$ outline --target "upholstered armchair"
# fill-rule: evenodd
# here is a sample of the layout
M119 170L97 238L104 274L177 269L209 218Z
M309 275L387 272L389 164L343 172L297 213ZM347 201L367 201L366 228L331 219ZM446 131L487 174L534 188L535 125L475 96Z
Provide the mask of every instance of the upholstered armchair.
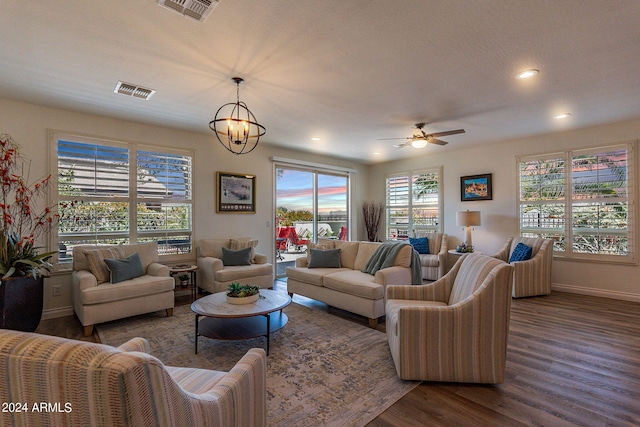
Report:
M203 239L199 241L197 264L198 268L198 287L212 293L225 291L232 282L237 281L244 285L251 285L263 288L272 288L274 283L274 275L272 263L267 263L267 256L255 252L255 247L258 242L249 237L234 239Z
M167 266L159 263L157 241L137 244L112 246L94 245L80 245L73 248L73 263L72 282L73 304L74 310L84 328L85 337L91 335L95 324L146 313L162 310L166 310L167 316L172 316L175 298L174 291L175 284ZM139 257L138 271L129 270L133 264L129 264L130 257L135 254ZM113 273L110 269L118 272L122 281L113 280ZM110 268L105 260L113 260ZM113 261L119 264L120 268L114 267Z
M425 237L428 239L429 249L429 254L419 254L421 264L422 280L436 280L440 278L445 274L448 248L447 235L442 233L436 232L427 233L415 232L415 238L421 238Z
M513 289L513 298L533 296L546 295L551 293L551 277L553 254L553 243L551 239L519 237L512 237L494 257L510 263L514 266L513 279L514 284ZM529 259L521 261L510 261L513 253L519 243L522 243L531 249L531 254Z
M433 283L414 286L388 285L386 291L386 330L391 352L398 376L404 380L413 380L502 384L504 376L510 315L513 266L494 258L477 254L466 254L460 258L449 272Z
M0 411L0 426L78 426L113 427L128 426L149 427L266 426L266 356L264 350L257 348L249 350L228 373L204 369L163 366L162 362L149 354L149 344L144 338L135 338L117 348L105 345L30 333L0 330L0 374L3 378L3 384L0 388L0 401L17 405L28 405L28 411ZM48 405L43 409L38 405Z

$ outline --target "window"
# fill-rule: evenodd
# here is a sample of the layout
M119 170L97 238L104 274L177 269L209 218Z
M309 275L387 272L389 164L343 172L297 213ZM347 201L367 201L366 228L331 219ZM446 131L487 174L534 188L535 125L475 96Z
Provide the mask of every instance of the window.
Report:
M124 144L57 134L54 139L56 157L55 172L58 178L57 201L62 218L59 224L57 236L60 260L71 257L71 247L81 244L113 244L158 241L160 255L190 255L192 250L192 153L182 150L175 150L132 144ZM75 206L70 206L72 200Z
M386 235L388 239L406 239L422 232L441 231L441 219L442 205L440 195L441 168L422 171L399 174L387 177L386 182Z
M625 144L595 149L577 150L543 156L533 156L519 159L519 200L520 234L524 236L549 238L553 240L555 253L564 257L635 262L634 240L633 195L634 171L633 144Z

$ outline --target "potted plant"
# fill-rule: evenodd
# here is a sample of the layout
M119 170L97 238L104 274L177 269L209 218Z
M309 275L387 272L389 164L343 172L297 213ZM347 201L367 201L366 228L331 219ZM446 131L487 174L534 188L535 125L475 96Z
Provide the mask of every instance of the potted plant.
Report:
M241 285L237 282L233 282L228 286L228 291L226 295L226 299L228 303L233 304L246 304L254 302L258 300L260 296L259 292L260 288L259 286Z
M43 269L48 270L51 265L48 260L57 252L39 253L39 247L35 246L58 220L59 216L50 206L37 211L37 199L44 196L51 179L51 175L32 184L28 183L30 162L21 155L19 146L9 134L1 134L0 140L0 328L28 331L35 331L41 319L43 306Z
M178 276L178 278L182 287L187 287L189 284L190 277L189 275L185 273Z

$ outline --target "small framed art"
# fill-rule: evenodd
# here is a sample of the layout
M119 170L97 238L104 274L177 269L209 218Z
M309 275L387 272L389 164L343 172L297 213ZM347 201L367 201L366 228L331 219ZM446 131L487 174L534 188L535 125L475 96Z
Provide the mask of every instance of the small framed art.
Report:
M484 174L480 175L464 176L460 178L461 192L461 201L488 200L492 200L492 174Z
M256 197L256 176L249 174L239 174L224 172L216 172L216 182L217 194L216 213L256 213L256 207L255 203Z

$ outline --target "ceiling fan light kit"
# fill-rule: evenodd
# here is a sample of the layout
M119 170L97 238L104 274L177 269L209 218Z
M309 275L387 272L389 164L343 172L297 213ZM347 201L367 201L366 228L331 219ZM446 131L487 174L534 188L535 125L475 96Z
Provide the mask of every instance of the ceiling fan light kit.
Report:
M415 126L416 131L412 137L402 138L383 138L378 140L406 139L406 142L393 145L397 148L402 148L408 146L415 148L425 148L429 143L443 146L448 144L448 142L438 139L438 137L458 134L465 133L465 129L460 129L427 134L426 132L422 130L426 123L417 123Z
M237 98L235 103L227 103L220 107L216 113L215 118L209 124L210 129L214 131L217 138L220 142L227 150L236 155L247 154L255 149L260 139L266 132L266 128L258 123L253 113L248 109L247 105L239 100L239 85L245 81L239 77L233 77L232 80L237 84Z

